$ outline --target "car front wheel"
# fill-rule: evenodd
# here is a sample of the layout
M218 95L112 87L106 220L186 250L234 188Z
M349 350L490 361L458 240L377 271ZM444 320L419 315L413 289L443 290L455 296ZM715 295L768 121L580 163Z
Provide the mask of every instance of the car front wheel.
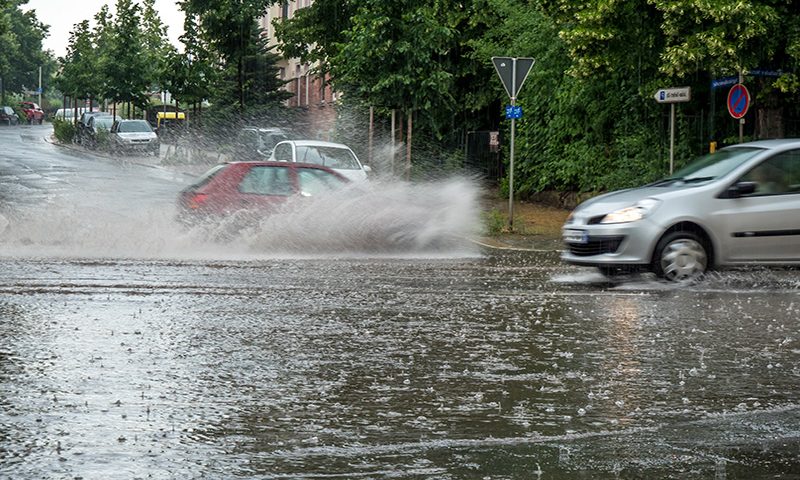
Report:
M689 282L699 278L705 273L708 267L708 253L704 242L699 236L691 232L672 232L661 239L656 248L653 265L653 269L657 276L671 282Z

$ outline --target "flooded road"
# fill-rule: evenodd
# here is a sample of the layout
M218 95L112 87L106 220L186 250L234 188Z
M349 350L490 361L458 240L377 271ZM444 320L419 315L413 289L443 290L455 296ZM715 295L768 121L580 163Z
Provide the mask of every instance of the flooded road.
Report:
M0 240L0 478L94 479L117 478L434 478L439 479L800 478L800 271L753 270L718 273L691 287L671 287L644 275L610 285L593 271L561 266L556 252L517 252L472 248L449 253L273 255L269 250L233 252L208 248L178 256L172 233L155 214L124 216L157 222L148 235L130 233L138 242L120 242L116 226L87 231L112 240L87 240L60 223L52 231L58 242L26 232L15 216L25 203L13 196L1 206L12 221ZM136 180L150 202L169 201L185 180L165 172L128 168L111 177ZM53 150L47 160L76 170L89 190L103 191L91 178L115 165L65 157ZM38 205L72 197L59 181L43 190ZM159 240L146 249L133 248L151 236ZM159 247L176 250L159 256Z

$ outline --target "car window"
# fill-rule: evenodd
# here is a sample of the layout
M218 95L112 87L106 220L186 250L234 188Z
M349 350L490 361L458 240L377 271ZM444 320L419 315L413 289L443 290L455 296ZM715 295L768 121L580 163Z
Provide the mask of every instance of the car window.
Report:
M113 123L113 117L102 117L98 118L96 117L90 122L94 129L102 129L109 130Z
M322 193L334 191L342 188L347 183L338 177L326 171L313 168L301 168L297 170L301 194L314 196Z
M287 140L286 136L278 133L261 133L259 139L260 149L270 152L274 148L277 143L282 141Z
M292 149L290 144L286 143L284 144L279 144L275 149L274 154L274 158L279 161L292 161Z
M249 149L254 149L258 148L258 136L256 132L252 130L245 130L240 132L239 137L239 142L244 146Z
M293 192L293 187L290 179L288 167L257 166L253 166L243 179L239 186L240 193L279 196L290 196Z
M221 164L213 167L201 176L197 181L190 185L187 189L190 190L195 190L209 183L214 177L228 166L228 164Z
M359 170L360 166L352 152L348 149L336 147L314 146L297 146L297 161L303 163L310 163L324 166L336 169L355 170Z
M764 161L745 174L740 180L744 181L756 182L756 191L751 195L769 195L793 193L800 193L800 150L793 150L778 154Z
M119 125L118 131L122 133L130 133L151 132L152 129L148 123L144 121L131 121L127 122L121 122Z
M720 150L716 153L704 155L685 167L676 172L666 180L681 180L704 179L710 180L724 176L730 173L745 162L756 155L765 151L761 148L745 147L740 148L728 148Z

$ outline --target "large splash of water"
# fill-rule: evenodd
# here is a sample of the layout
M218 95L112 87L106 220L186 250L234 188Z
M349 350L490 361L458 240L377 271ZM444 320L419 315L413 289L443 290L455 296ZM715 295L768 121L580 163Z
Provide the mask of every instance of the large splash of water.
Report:
M480 188L471 180L460 178L424 183L381 181L344 190L329 196L294 199L279 211L266 215L241 214L210 220L192 227L186 227L176 220L177 199L169 199L137 207L133 201L120 210L119 196L125 192L91 193L96 198L76 197L72 200L0 213L0 247L4 256L22 257L191 259L253 259L278 257L353 256L373 255L459 257L477 255L477 249L468 239L480 231Z

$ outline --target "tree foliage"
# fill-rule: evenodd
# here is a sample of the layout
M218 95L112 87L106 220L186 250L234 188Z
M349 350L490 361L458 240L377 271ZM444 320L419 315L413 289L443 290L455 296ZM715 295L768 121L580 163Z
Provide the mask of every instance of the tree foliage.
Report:
M217 77L218 83L212 96L215 105L223 111L231 112L234 105L240 114L246 113L251 114L259 110L276 106L290 94L281 90L282 84L278 79L277 56L266 49L266 44L258 27L257 19L265 14L266 8L276 0L183 0L180 7L187 15L196 19L197 37L208 47L210 56L216 57L219 68Z
M32 90L38 87L39 68L42 67L45 78L52 72L53 68L52 56L47 52L43 51L42 42L48 33L48 27L40 22L33 11L24 11L27 0L2 0L0 4L0 99L5 103L6 92L17 93L22 93L26 90Z

